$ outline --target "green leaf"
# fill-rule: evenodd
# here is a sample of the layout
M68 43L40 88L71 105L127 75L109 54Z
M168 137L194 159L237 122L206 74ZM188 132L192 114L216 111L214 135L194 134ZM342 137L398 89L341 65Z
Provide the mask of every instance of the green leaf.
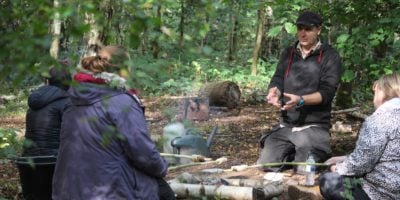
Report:
M337 39L337 43L342 43L346 42L349 37L351 36L347 34L341 34Z
M354 74L353 70L346 70L343 75L342 78L343 81L345 82L349 82L354 79Z
M290 34L295 34L297 32L297 28L294 24L290 22L286 22L284 25L286 32L288 32Z
M268 36L271 37L275 37L281 32L282 28L282 26L276 26L272 28L268 31Z

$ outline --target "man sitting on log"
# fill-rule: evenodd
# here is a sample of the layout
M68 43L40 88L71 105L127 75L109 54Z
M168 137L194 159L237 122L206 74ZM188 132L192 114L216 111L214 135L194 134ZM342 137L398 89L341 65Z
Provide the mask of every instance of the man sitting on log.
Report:
M299 16L296 22L297 28L297 35L298 41L292 46L285 49L282 54L276 70L269 85L267 99L268 103L281 108L281 115L280 124L267 134L262 137L260 142L262 150L257 164L276 162L305 162L310 152L317 162L322 162L328 158L331 153L329 127L330 129L331 105L332 101L339 83L341 70L341 60L338 53L331 47L327 44L322 42L319 38L321 31L322 20L320 16L314 12L306 11ZM265 172L271 170L275 171L280 170L271 168L264 167Z

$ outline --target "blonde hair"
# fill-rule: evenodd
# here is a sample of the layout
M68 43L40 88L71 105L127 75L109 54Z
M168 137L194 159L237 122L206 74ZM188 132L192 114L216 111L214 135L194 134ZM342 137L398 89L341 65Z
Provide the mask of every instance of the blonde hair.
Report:
M107 62L100 58L101 57L95 56L87 56L89 57L82 58L81 63L82 68L83 68L92 72L96 73L100 73L106 71Z
M385 94L384 101L387 101L391 99L396 97L400 97L400 74L398 73L394 73L392 74L384 75L380 78L374 83L374 88L381 90Z

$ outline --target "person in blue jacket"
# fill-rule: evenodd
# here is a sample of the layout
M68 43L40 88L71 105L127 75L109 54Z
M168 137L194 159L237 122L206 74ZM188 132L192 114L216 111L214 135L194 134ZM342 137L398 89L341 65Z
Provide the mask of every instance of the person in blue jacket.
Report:
M81 62L82 68L74 77L75 82L69 90L72 105L64 114L60 138L61 142L53 182L53 199L140 199L159 200L159 188L157 180L167 175L167 163L161 156L154 143L149 136L146 122L140 102L127 92L125 80L118 74L125 66L125 62L128 58L127 54L122 54L118 62L97 56L84 58Z

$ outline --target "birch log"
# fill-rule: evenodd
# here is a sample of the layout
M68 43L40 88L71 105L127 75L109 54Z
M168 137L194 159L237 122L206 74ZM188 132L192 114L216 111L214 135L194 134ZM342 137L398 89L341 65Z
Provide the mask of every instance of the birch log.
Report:
M283 193L284 189L283 183L280 181L273 182L262 179L263 180L245 179L222 179L230 185L235 186L243 186L247 187L260 188L264 193L264 198L267 199L277 196Z
M178 198L203 197L207 197L209 198L214 197L218 197L222 199L239 200L251 200L264 199L264 194L262 190L255 189L251 187L238 187L234 186L216 185L187 184L177 183L170 183L172 189Z

